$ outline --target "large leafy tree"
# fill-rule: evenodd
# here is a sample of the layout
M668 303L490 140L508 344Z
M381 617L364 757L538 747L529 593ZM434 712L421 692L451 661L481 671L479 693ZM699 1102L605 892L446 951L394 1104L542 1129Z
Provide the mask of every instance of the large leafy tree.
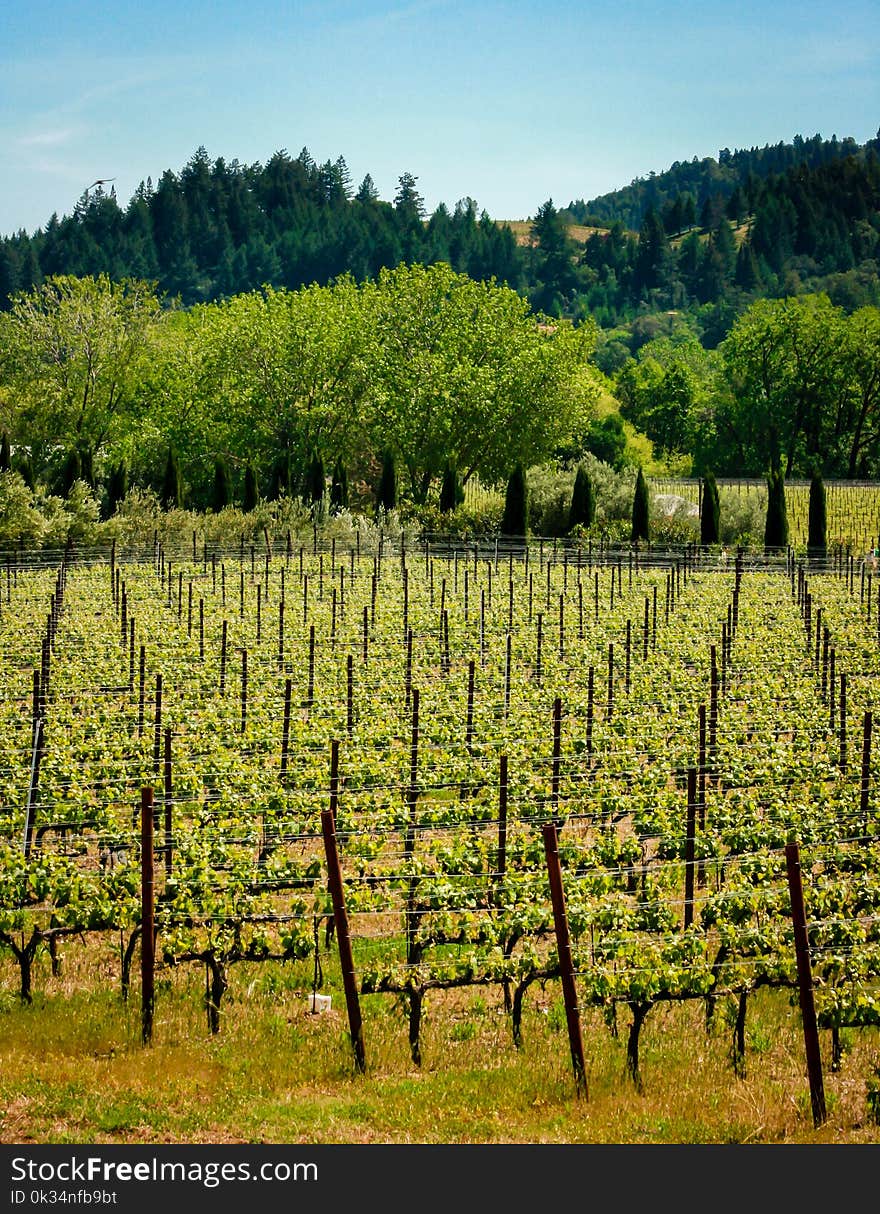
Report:
M160 304L150 283L129 279L114 283L105 275L82 278L59 276L13 298L11 310L0 318L0 354L3 378L10 388L13 414L9 424L15 441L29 446L36 471L59 454L75 448L86 461L101 453L132 427L140 380L152 330L160 323Z

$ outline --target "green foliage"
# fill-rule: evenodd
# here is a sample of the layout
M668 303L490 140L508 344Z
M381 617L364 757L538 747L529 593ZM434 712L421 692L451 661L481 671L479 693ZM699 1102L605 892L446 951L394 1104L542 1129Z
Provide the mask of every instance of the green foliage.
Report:
M318 452L313 452L310 458L306 475L306 500L312 503L318 503L322 501L326 492L326 475L323 460Z
M648 541L650 537L650 507L648 489L642 468L638 467L633 499L631 537L633 542Z
M509 477L506 488L504 511L500 526L500 533L505 536L520 537L527 536L529 529L529 516L527 482L523 466L518 464Z
M112 517L118 506L125 498L128 492L128 467L124 460L114 465L108 478L105 498L104 517L108 518Z
M789 538L784 476L780 470L774 469L767 477L767 487L768 491L766 517L764 533L764 543L766 551L786 547Z
M718 487L713 473L707 471L703 478L702 487L702 498L700 518L700 541L702 545L707 546L719 544L721 536L720 499Z
M58 480L58 490L61 496L67 497L73 487L74 483L82 477L80 452L74 447L66 455L60 468Z

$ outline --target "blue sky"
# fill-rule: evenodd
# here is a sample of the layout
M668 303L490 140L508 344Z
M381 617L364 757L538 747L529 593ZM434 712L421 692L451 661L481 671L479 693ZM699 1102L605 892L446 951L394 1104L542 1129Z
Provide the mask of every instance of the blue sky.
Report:
M305 145L318 162L344 156L356 186L369 171L383 198L392 198L401 172L413 173L429 210L469 195L494 218L527 218L549 197L558 205L607 192L678 161L820 133L866 141L880 128L880 4L873 0L852 3L688 0L676 4L628 0L559 7L518 0L325 0L321 3L233 2L229 0L116 0L112 3L32 0L14 7L6 0L0 42L0 235L42 226L52 213L69 214L85 188L97 178L114 177L117 196L124 206L141 180L181 169L200 145L214 158L263 163L279 148L296 155Z

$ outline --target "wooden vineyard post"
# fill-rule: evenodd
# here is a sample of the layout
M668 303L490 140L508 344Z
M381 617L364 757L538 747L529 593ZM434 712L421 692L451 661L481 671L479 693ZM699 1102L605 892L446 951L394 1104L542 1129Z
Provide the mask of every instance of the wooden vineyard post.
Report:
M561 829L562 823L559 818L559 800L561 757L561 723L562 709L561 698L557 697L554 701L553 710L553 738L551 788L551 800L552 810L557 829Z
M510 709L511 685L512 649L512 634L508 632L506 638L505 674L504 687L504 719L508 720Z
M23 847L23 851L25 859L29 857L33 841L35 815L38 798L40 768L44 746L44 722L41 717L35 720L33 735L33 743L31 767L26 810Z
M608 666L607 689L607 719L611 721L613 714L614 669L614 649L613 642L609 642L608 647Z
M814 1127L822 1126L827 1118L824 1093L820 1047L813 995L812 979L798 843L791 842L786 844L785 851L795 944L800 1006L802 1018Z
M280 770L280 780L283 785L286 778L289 758L289 743L291 712L292 688L292 679L288 678L285 684L282 735Z
M410 757L410 775L407 796L408 818L404 841L404 854L407 861L413 856L415 845L415 829L418 794L419 704L420 697L418 688L413 688L411 700L412 707ZM407 962L410 966L418 962L416 938L418 923L418 914L415 909L415 901L417 878L411 875L408 884L406 918Z
M590 665L588 672L588 694L587 713L586 736L586 748L588 756L592 756L593 750L593 734L594 714L595 692L595 673L594 666Z
M863 726L863 740L861 769L860 808L863 838L866 843L868 838L869 816L870 772L872 732L872 712L868 711L864 713Z
M153 763L155 774L159 771L162 722L162 674L157 672L155 688L155 710L154 733Z
M346 677L347 689L347 735L349 739L352 737L354 720L354 704L353 657L350 653L347 657Z
M497 870L496 875L498 883L503 883L506 872L507 846L508 787L508 758L507 754L501 754L499 762L499 809Z
M222 623L221 649L220 664L220 682L219 687L221 695L225 694L226 671L228 632L228 623L225 618Z
M171 876L173 865L172 833L173 819L173 795L171 745L172 731L169 727L164 732L164 854L166 878Z
M698 766L697 770L698 782L699 827L701 832L705 831L706 817L706 705L700 704L698 712ZM705 885L706 877L705 863L701 860L698 865L697 874L698 884L701 888Z
M315 626L310 624L309 647L308 670L307 705L310 710L313 705L314 701L315 669Z
M694 903L694 863L697 795L697 772L695 768L687 768L687 805L685 859L685 888L683 926L685 930L692 924Z
M240 709L240 732L245 734L247 723L248 676L248 652L247 648L242 648L241 653L242 657L241 676Z
M332 900L335 929L338 942L341 970L350 1032L356 1067L361 1074L365 1071L365 1055L362 1020L351 944L351 940L343 889L341 871L336 841L334 814L330 808L326 808L321 811L322 828L328 873L328 883Z
M475 661L471 659L468 665L468 676L466 722L466 748L469 754L473 754L474 730L474 708L475 686Z
M569 936L556 828L551 822L544 825L542 829L549 881L560 970L571 1054L577 1094L588 1098L586 1070L573 962Z
M153 1031L155 952L154 891L153 840L153 788L144 786L141 791L141 1011L142 1041L145 1046L151 1044Z
M631 653L632 631L631 620L627 618L626 631L625 654L625 695L629 696L631 688Z
M845 672L840 672L839 713L840 724L839 731L839 766L843 772L847 767L847 676Z
M138 737L143 736L144 726L145 700L145 667L146 663L145 646L141 645L139 653L139 688L138 711Z

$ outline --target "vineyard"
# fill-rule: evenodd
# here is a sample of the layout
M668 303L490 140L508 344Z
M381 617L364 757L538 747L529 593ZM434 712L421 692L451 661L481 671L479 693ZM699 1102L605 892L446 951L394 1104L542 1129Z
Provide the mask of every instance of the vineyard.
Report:
M355 1084L375 1066L374 1040L394 1034L413 1074L453 1065L455 1035L473 1007L498 1007L507 1065L537 1049L563 1107L590 1107L593 1035L619 1042L622 1090L635 1099L664 1081L645 1061L645 1042L664 1008L686 1010L696 1034L721 1040L730 1086L751 1074L750 1025L768 998L795 1010L800 1038L788 1072L803 1128L824 1125L839 1075L859 1085L862 1127L880 1113L880 865L872 691L880 672L880 581L860 550L836 546L821 563L797 555L621 548L548 540L431 546L385 537L323 542L316 528L310 543L282 536L223 552L193 539L191 548L11 553L0 566L2 765L0 769L0 1014L11 1031L25 1016L36 1048L43 1013L65 973L77 973L119 1011L118 1051L137 1056L161 1048L174 984L183 981L200 1016L188 1030L205 1041L222 1041L256 989L314 1008L313 1025L332 1025L337 1083ZM539 998L564 1009L550 1037L534 1013ZM434 1015L449 1006L449 1035ZM316 1014L328 994L334 1011Z

